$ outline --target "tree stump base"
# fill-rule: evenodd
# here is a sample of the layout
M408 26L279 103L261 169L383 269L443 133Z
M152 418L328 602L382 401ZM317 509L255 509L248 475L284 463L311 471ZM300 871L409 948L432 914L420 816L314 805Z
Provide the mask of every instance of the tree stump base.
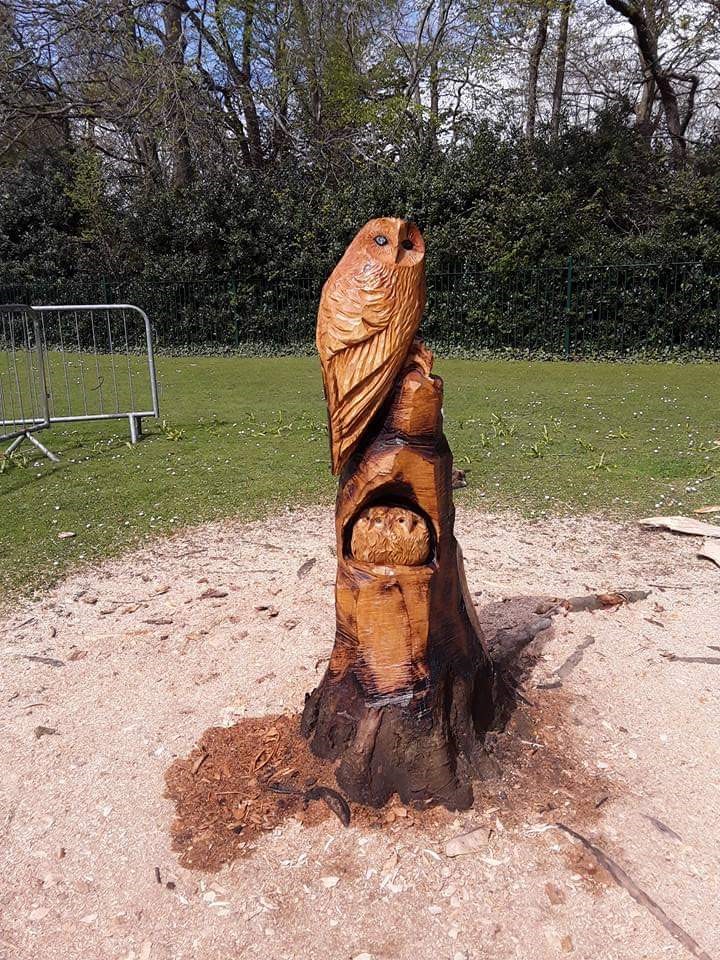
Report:
M337 568L336 597L336 639L327 671L319 686L306 699L301 728L316 755L337 762L336 779L350 799L378 808L397 793L403 803L419 806L441 804L451 809L468 808L473 799L474 762L497 715L495 675L466 585L461 551L455 539L452 494L452 456L442 430L442 381L417 365L405 369L364 443L342 471L336 506Z

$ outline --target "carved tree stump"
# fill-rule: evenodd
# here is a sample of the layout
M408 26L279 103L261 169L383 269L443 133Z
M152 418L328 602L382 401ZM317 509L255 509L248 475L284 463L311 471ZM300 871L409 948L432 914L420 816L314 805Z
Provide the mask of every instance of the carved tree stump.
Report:
M455 539L452 494L452 456L442 430L442 381L414 366L403 371L390 398L367 432L367 437L343 469L336 505L337 558L336 607L336 638L329 665L321 684L307 697L301 726L316 756L338 761L337 782L351 799L373 806L381 806L396 792L404 803L419 805L440 803L452 809L466 808L472 801L473 759L495 717L494 676L466 584L461 551Z

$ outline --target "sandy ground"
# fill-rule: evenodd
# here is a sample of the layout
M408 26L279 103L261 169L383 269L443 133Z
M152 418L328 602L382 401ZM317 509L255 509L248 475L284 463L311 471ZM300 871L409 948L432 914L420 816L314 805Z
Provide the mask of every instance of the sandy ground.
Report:
M176 757L186 756L207 727L233 724L240 717L297 711L321 675L332 643L334 562L331 513L326 509L283 513L262 523L203 526L66 580L46 596L0 617L2 762L0 785L0 957L161 960L246 958L417 960L549 960L567 955L595 960L679 960L691 954L617 884L589 882L574 841L551 825L565 809L557 796L505 824L491 806L408 826L403 815L383 828L343 827L333 817L311 828L291 819L258 840L251 854L209 875L182 869L169 841L174 805L164 797L164 773ZM488 628L523 617L530 597L575 595L611 588L650 588L650 599L618 610L556 618L524 695L561 726L575 757L575 768L604 778L608 788L594 824L574 825L600 846L713 958L720 958L720 687L720 665L667 659L663 654L717 658L720 645L720 571L694 557L699 541L588 518L531 522L460 510L457 525L479 611ZM451 859L444 852L448 838L480 826L491 829L487 844L475 853ZM582 657L555 688L556 670L582 645ZM311 558L317 560L302 578L296 571ZM225 596L200 598L209 589Z

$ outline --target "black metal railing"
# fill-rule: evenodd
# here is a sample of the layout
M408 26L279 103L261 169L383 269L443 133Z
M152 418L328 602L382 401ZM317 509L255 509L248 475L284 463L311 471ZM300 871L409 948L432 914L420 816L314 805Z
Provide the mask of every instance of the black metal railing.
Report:
M484 351L516 355L608 357L642 354L665 356L681 354L720 355L720 263L607 264L591 265L576 263L570 259L563 265L510 270L480 270L474 263L453 263L429 267L427 309L421 332L432 346L447 352L474 353ZM0 273L0 300L33 303L133 303L142 307L152 319L159 347L171 350L270 352L293 352L307 349L313 342L317 306L324 277L282 277L273 282L242 279L159 281L147 278L83 280L77 279L3 286Z

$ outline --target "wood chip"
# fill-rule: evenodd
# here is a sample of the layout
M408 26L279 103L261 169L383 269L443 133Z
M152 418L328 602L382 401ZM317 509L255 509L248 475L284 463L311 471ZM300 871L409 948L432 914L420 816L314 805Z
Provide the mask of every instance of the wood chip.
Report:
M682 534L709 537L720 537L720 526L691 518L679 516L661 516L643 519L639 521L640 525L652 528L663 529Z
M301 565L297 572L298 578L303 579L310 571L317 562L317 558L310 558Z
M56 735L58 731L54 728L52 728L45 726L37 726L34 730L34 735L37 740L44 736L49 735Z
M68 540L76 537L76 533L72 531L64 531L58 533L57 538L60 540Z
M487 828L479 828L472 831L454 837L447 841L445 845L445 854L449 857L455 857L472 853L485 849L487 846L489 838L489 832Z
M228 591L216 588L208 588L200 595L200 599L218 599L223 598L228 596Z
M549 882L544 885L545 892L551 904L555 905L559 905L566 902L566 896L563 890L555 884Z
M692 511L696 514L707 514L716 513L720 512L720 505L713 505L709 506L705 506Z
M279 610L275 607L271 605L267 604L261 604L254 608L256 612L266 612L269 619L270 618L276 618L279 614Z
M195 775L198 771L202 765L207 759L209 755L207 752L203 752L194 762L191 769L193 775Z

